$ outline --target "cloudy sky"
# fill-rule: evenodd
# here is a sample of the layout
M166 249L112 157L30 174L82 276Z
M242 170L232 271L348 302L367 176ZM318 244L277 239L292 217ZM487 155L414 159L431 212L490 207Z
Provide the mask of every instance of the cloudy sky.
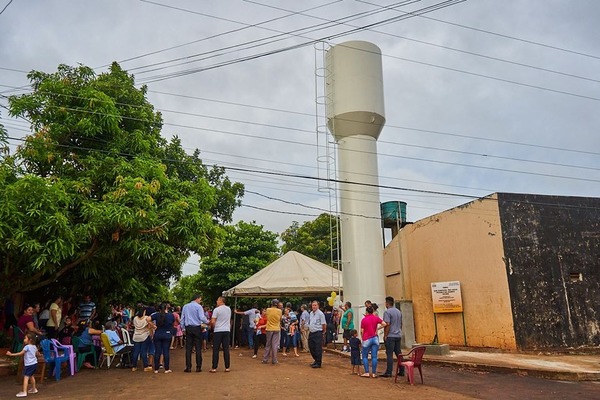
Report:
M408 220L415 221L496 191L600 197L600 24L600 3L596 0L515 0L421 1L331 0L327 1L225 0L220 1L164 0L46 1L0 0L0 41L0 92L4 96L27 92L27 70L55 71L58 64L84 64L102 72L115 60L149 88L149 99L165 116L164 137L179 136L190 152L199 147L205 163L233 167L228 176L246 185L247 193L235 215L236 220L254 221L279 234L293 222L310 220L331 207L325 184L305 177L328 176L323 163L317 162L325 141L315 133L322 110L314 100L324 84L314 69L322 65L323 49L350 40L367 40L382 48L386 124L378 142L381 201L398 200L408 202ZM14 139L28 133L26 121L9 119L5 109L1 109L2 121ZM191 273L198 265L192 260L184 270ZM0 105L7 105L6 97L0 97Z

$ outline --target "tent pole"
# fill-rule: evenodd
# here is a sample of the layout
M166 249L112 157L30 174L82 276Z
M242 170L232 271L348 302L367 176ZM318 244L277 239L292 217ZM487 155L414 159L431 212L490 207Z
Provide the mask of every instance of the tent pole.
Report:
M233 317L234 315L233 324L233 333L231 347L235 347L235 342L236 326L237 328L236 321L237 315L235 312L237 309L237 297L238 296L234 297L234 308Z

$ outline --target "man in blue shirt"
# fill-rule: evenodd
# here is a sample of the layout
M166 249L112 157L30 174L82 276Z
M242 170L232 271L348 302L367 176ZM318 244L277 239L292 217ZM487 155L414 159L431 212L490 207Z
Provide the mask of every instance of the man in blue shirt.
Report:
M123 355L127 354L133 352L134 345L125 344L118 334L115 330L115 323L110 321L105 324L105 329L104 333L108 336L110 344L116 354L120 356L120 364L123 363ZM131 363L131 355L129 354L130 365Z
M319 303L316 299L311 304L312 310L309 315L309 332L310 330L308 341L309 349L314 361L311 365L312 368L321 368L322 360L322 349L323 337L326 332L327 325L324 313L319 308Z
M401 349L402 317L401 311L394 306L394 298L389 296L386 299L386 311L384 312L383 319L387 324L384 328L384 340L386 352L387 366L386 370L382 377L391 377L392 375L394 361L393 356L395 353L397 358L400 353Z
M209 325L209 322L205 315L203 308L201 305L201 294L197 294L193 296L192 302L183 306L180 324L181 324L181 329L185 332L186 338L186 367L184 371L188 373L191 372L191 358L192 348L195 348L196 356L196 372L201 372L202 360L201 338L202 334L201 324Z

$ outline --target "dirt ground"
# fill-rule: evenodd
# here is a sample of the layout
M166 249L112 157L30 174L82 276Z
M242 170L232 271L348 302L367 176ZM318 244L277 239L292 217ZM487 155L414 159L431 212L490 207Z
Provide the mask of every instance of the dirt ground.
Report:
M252 351L245 349L231 349L231 372L225 373L222 359L217 373L209 373L212 350L204 353L202 372L185 373L184 349L171 350L171 374L145 372L126 369L83 370L72 377L65 370L61 380L47 379L40 385L38 394L29 394L28 399L122 399L126 398L163 399L190 399L194 398L219 399L258 399L283 398L287 400L296 399L333 399L358 398L365 395L382 398L403 398L416 396L421 399L469 399L473 398L423 385L410 386L404 379L394 385L393 379L377 378L363 378L350 374L350 360L334 354L324 353L322 369L313 369L308 366L313 361L308 353L301 353L300 357L284 357L279 353L279 365L261 364L261 356L264 350L260 348L258 359L251 359ZM21 386L16 384L14 376L0 378L0 399L14 398ZM425 383L427 383L427 373L425 369ZM384 371L380 363L379 372Z

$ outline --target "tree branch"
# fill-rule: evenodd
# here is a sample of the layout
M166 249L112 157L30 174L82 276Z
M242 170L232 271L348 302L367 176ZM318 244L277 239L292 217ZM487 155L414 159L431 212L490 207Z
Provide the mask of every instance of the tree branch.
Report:
M68 264L63 267L57 272L50 277L44 280L34 283L44 275L44 272L41 271L34 275L29 279L25 281L20 290L24 290L31 291L44 286L47 285L78 265L92 256L97 250L99 246L99 242L97 238L93 241L92 245L85 254L76 260Z
M162 230L168 223L168 221L160 225L146 230L140 230L139 233L145 234L150 233L154 233L154 232Z

